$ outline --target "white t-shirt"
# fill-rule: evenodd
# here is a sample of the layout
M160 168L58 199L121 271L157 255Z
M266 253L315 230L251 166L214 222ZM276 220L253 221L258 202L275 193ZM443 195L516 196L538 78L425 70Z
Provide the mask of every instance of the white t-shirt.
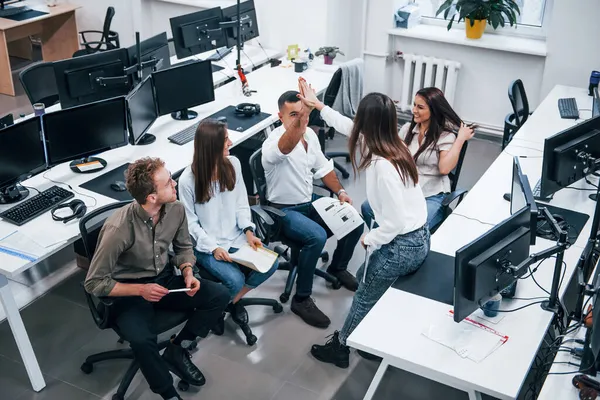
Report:
M333 170L333 161L327 159L320 148L318 137L312 129L307 128L304 137L307 143L307 150L301 140L289 154L283 154L279 148L279 140L286 131L283 125L271 132L262 145L262 164L265 171L265 176L267 183L267 198L269 202L289 205L305 203L312 201L313 187L313 180L322 178Z
M441 193L451 192L450 181L447 175L442 175L439 170L439 151L447 151L451 149L457 136L450 132L443 132L438 141L420 154L416 162L419 178L419 183L426 198ZM408 146L410 153L414 156L420 147L418 139L419 133L419 128L417 124L412 132L416 132ZM399 133L400 137L405 140L411 123L406 123L401 129Z

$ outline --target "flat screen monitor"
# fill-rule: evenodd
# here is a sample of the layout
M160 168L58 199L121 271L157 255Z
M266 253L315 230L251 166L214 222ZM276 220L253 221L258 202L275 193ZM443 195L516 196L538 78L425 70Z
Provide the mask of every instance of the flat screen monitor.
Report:
M592 114L592 118L594 118L600 116L600 101L598 87L594 87L593 92Z
M244 43L259 36L258 25L254 1L250 0L240 3L240 10L241 30L236 27L226 29L227 38L228 38L228 47L234 47L237 43L238 29L241 33L240 42ZM237 4L223 9L223 21L237 21Z
M531 239L531 245L535 245L536 239L537 224L539 212L537 205L535 202L533 193L530 186L529 181L527 176L523 174L518 157L516 155L513 159L513 170L510 207L511 216L525 207L530 208L531 221L530 228L532 232Z
M0 130L0 204L8 203L20 200L25 197L23 194L28 192L25 190L19 190L18 183L27 178L42 171L46 168L46 160L44 146L41 135L41 125L40 118L35 117L10 126L4 129Z
M147 133L148 130L158 117L157 107L154 92L152 77L148 76L139 84L135 88L127 97L128 115L128 122L130 134L130 142L135 145L140 144L149 144L155 141L156 138L152 135Z
M129 66L129 59L127 49L121 48L54 62L53 65L60 102L63 109L119 96L125 95L131 90L133 83L131 75L127 76L123 70Z
M156 72L152 75L154 83L159 115L165 115L171 113L174 119L192 119L198 114L187 109L189 108L214 101L215 97L212 70L210 61L198 61L191 63L187 63L183 65L176 65L168 69Z
M168 41L166 31L140 42L140 50L142 63L153 61L154 66L149 66L142 69L142 79L147 76L152 72L171 67L170 66L170 55ZM130 66L137 64L138 58L136 44L127 49ZM139 81L136 74L134 74L134 80Z
M91 160L90 156L128 144L128 133L126 119L126 100L123 96L50 113L43 115L43 130L46 143L49 167L68 161L75 160L71 165L72 170L78 172L93 172L107 165L104 160L95 158Z
M193 13L171 18L170 22L176 55L178 59L184 58L212 50L220 47L227 46L227 36L220 24L223 20L221 7L216 7Z

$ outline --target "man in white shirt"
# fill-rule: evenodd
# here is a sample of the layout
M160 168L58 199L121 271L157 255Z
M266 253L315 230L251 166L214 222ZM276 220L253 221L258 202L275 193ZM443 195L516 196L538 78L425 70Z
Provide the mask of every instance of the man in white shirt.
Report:
M329 327L330 319L318 309L311 298L314 271L327 239L332 234L310 203L318 197L313 194L313 179L322 179L323 183L343 202L352 203L351 199L341 185L333 169L333 162L327 159L321 150L318 138L314 131L307 128L311 109L304 107L296 91L287 91L278 99L279 115L282 125L272 132L262 145L262 161L267 183L267 198L270 205L283 210L286 214L282 221L284 236L302 244L299 259L296 293L292 301L291 310L310 325L322 328ZM347 271L347 267L363 231L363 225L341 239L338 243L327 271L339 279L343 286L355 292L358 285L356 278Z

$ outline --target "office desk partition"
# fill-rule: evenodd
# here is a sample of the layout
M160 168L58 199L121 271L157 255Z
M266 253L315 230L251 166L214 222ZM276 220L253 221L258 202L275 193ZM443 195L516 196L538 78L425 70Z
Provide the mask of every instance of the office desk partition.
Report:
M229 137L234 147L277 122L277 100L284 91L297 89L298 74L284 64L275 68L264 67L251 73L248 78L253 89L258 92L247 98L236 84L228 84L215 89L215 101L193 108L198 114L198 119L187 121L175 121L168 115L160 117L151 128L150 132L157 137L155 142L145 146L133 146L129 145L99 154L109 164L105 169L94 173L84 174L73 173L66 162L57 166L24 182L25 185L42 190L55 184L48 179L60 182L59 186L66 187L66 183L83 195L75 194L75 198L83 200L92 209L90 196L96 200L95 208L114 202L112 198L100 195L80 187L84 183L110 171L124 164L145 156L160 157L165 161L167 168L174 172L186 167L191 162L193 154L193 142L180 146L167 141L169 136L228 106L244 102L259 103L263 111L272 115L243 132L229 130ZM39 391L46 386L19 312L23 304L17 304L6 279L13 277L74 242L79 236L78 221L74 220L66 224L54 222L49 212L47 212L18 228L0 220L0 237L4 237L13 231L18 231L31 238L43 236L51 237L52 241L42 256L33 263L0 252L0 299L6 312L9 323L34 390ZM328 84L335 69L321 65L310 69L302 74L318 92L324 91ZM1 211L10 206L0 206Z
M383 360L364 399L372 399L379 383L389 365L402 369L468 392L470 400L480 399L483 393L505 400L516 398L546 332L553 318L553 313L542 310L538 303L506 315L504 319L492 328L509 336L508 342L478 364L462 358L453 351L426 338L421 332L442 319L448 318L449 305L390 287L348 339L347 343L352 347L381 356ZM587 90L562 86L556 86L519 131L511 143L498 157L432 237L430 250L453 256L457 250L486 232L494 225L510 216L510 204L501 196L511 190L512 156L527 156L519 160L532 188L541 176L543 143L545 138L572 126L577 122L560 119L557 104L559 98L576 97L579 108L591 108L592 99L587 96ZM596 204L588 198L589 192L564 188L556 193L551 205L592 215ZM591 217L576 242L565 252L564 259L567 267L559 294L561 299L573 274L575 265L589 235L591 227ZM548 297L531 279L521 279L518 284L516 296L520 298ZM554 268L554 258L543 261L534 276L544 289L550 289ZM513 309L535 301L507 300L502 303L502 309ZM539 238L535 246L531 247L531 253L551 247L555 242ZM582 180L572 186L580 188L590 187Z
M44 61L54 61L73 57L73 53L79 49L79 39L75 16L75 10L81 6L64 3L51 7L47 7L44 2L34 1L27 1L17 4L27 6L32 9L47 12L47 14L21 21L0 18L0 93L14 96L15 92L10 63L9 54L23 58L31 59L31 47L30 36L39 35L42 45L42 57Z

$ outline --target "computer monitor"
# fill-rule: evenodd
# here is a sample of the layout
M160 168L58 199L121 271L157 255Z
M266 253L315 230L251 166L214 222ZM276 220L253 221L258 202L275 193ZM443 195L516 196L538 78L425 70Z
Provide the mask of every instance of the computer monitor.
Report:
M227 37L224 31L220 26L222 19L222 8L216 7L193 13L171 18L170 21L174 46L177 58L179 59L191 56L215 49L220 47L227 46Z
M573 127L545 139L543 158L542 175L540 185L540 197L549 198L557 191L574 183L593 171L589 167L589 163L594 159L600 160L600 117L596 117L576 125Z
M107 166L106 160L90 156L128 144L128 135L126 119L126 101L125 96L119 97L45 114L42 118L44 137L46 142L48 165L53 166L64 162L73 160L70 165L71 169L75 172L94 172Z
M179 120L187 120L197 117L197 113L188 109L188 108L214 101L215 97L212 70L210 61L199 61L182 65L176 65L170 68L152 74L154 84L159 115L165 115L170 113L173 118Z
M133 84L132 77L123 72L129 65L128 49L121 48L59 61L53 63L60 102L63 109L114 97L126 95L130 90Z
M498 293L512 284L518 277L523 275L526 270L507 272L509 266L517 266L528 258L532 232L530 227L531 221L529 207L524 207L507 219L496 226L486 233L467 245L456 251L455 260L454 295L454 321L459 322L470 315Z
M43 141L41 135L41 127L40 118L34 117L0 130L0 204L5 204L15 202L27 197L29 191L18 183L33 175L42 171L46 168L46 160Z
M127 97L128 115L128 123L130 135L130 143L136 145L144 145L152 143L156 140L155 136L148 133L148 130L158 117L158 114L152 79L152 76L147 76L140 84L139 83Z
M596 269L596 275L592 284L592 289L594 293L592 296L592 326L587 329L585 340L584 349L580 365L580 371L593 376L596 376L597 372L600 368L600 318L596 317L600 314L600 301L598 292L600 291L600 272ZM587 315L587 309L583 309L580 315ZM583 305L582 301L579 305Z
M170 55L166 31L140 42L140 50L142 63L147 63L151 61L154 66L148 66L142 69L142 79L147 76L152 72L171 67L170 66ZM133 45L127 49L129 60L129 64L132 66L138 63L137 46ZM134 79L138 82L140 81L134 73Z
M243 43L259 36L258 24L254 2L254 0L250 0L240 3L240 19L242 24L240 42ZM224 22L237 21L237 4L235 4L222 10ZM235 28L227 28L226 33L229 47L233 47L237 44L238 28L234 27Z
M592 114L592 118L594 118L598 116L600 116L600 101L598 87L594 87L593 89L593 93Z
M523 174L518 157L516 155L513 159L513 169L511 195L510 209L511 215L516 213L525 207L530 208L530 216L531 220L530 227L532 233L531 238L531 245L535 245L536 241L536 236L538 217L539 214L537 204L535 203L534 196L529 183L528 177Z

